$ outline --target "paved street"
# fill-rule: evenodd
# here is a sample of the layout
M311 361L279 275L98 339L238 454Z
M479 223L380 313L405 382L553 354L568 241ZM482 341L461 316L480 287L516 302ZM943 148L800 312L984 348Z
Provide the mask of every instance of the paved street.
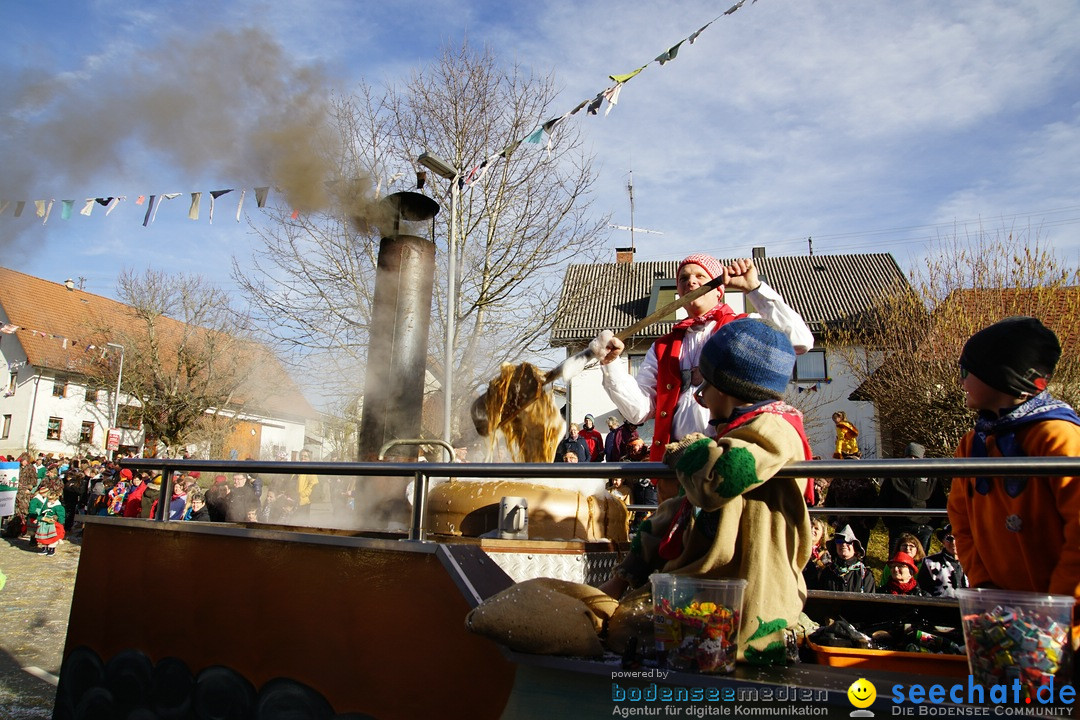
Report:
M55 690L55 685L28 672L23 668L34 668L54 677L59 674L73 588L79 556L78 543L62 542L54 557L48 558L27 547L26 541L0 540L0 570L6 577L6 583L0 592L0 716L5 720L44 720L51 717Z

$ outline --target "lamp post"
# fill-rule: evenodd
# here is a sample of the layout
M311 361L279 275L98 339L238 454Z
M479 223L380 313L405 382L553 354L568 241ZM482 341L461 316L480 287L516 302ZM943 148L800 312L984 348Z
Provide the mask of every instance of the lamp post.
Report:
M119 366L116 391L113 402L110 423L110 429L117 427L118 417L118 404L121 386L125 349L123 345L117 343L107 342L106 347L120 348L120 362ZM110 459L115 458L115 450L112 450ZM106 437L108 440L108 433Z
M451 181L451 223L448 244L447 290L447 312L445 332L444 375L443 383L444 407L443 439L448 443L452 443L452 422L451 418L452 398L452 371L456 325L456 246L458 219L458 206L460 195L460 171L432 153L424 152L418 157L418 163L442 177Z

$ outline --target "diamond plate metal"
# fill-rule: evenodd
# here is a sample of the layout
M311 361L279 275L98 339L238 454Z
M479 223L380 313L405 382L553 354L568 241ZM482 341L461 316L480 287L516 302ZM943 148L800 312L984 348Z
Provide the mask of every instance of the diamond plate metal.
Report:
M607 580L619 560L619 554L615 552L596 552L579 554L530 552L489 552L489 556L516 582L541 577L551 577L571 582L598 585Z

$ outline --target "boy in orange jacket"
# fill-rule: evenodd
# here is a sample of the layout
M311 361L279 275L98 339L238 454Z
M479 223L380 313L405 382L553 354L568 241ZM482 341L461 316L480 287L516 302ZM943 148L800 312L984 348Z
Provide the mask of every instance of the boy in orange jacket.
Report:
M992 588L1080 596L1080 478L971 477L954 479L949 496L948 511L960 563L973 587ZM1045 390L1062 352L1057 336L1034 317L1010 317L975 333L965 344L959 362L967 406L979 413L976 425L962 439L956 451L956 457L1003 457L1080 456L1080 418L1071 406L1055 399Z

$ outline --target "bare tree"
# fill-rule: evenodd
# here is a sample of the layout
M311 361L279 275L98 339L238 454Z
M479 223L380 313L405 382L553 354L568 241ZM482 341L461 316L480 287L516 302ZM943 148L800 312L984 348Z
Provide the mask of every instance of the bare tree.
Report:
M1037 317L1056 332L1065 349L1049 390L1074 406L1080 399L1080 359L1075 351L1080 338L1080 271L1063 265L1035 236L1009 233L1003 237L982 235L968 239L952 238L939 254L928 257L922 279L912 276L912 293L888 296L870 317L855 318L827 332L825 342L843 355L862 384L859 395L875 404L886 443L895 449L912 440L925 445L932 456L950 456L964 433L972 426L973 414L966 409L956 364L964 343L973 333L1005 317L1022 314Z
M118 278L118 298L125 304L124 317L95 318L95 334L123 346L122 391L140 403L128 410L140 419L148 439L155 439L171 449L190 443L212 440L226 432L240 404L251 397L241 390L247 386L258 354L267 351L242 338L243 323L229 303L227 295L198 276L172 276L149 269L140 275L125 269ZM103 387L115 386L119 353L113 353L90 367L86 374Z
M449 313L456 319L455 348L448 354L442 340L431 341L432 355L440 365L450 362L457 374L454 418L503 363L546 348L546 339L556 315L560 272L568 261L591 262L597 258L607 219L589 217L589 196L596 176L573 123L560 123L545 144L514 147L481 171L480 162L502 148L509 148L550 117L556 92L555 79L500 65L490 51L476 51L467 44L445 49L438 59L403 81L377 90L365 84L334 103L341 155L334 165L340 187L377 197L388 191L413 187L417 156L425 150L438 155L474 181L464 185L459 205L460 229L456 248L457 290L455 307L447 308L446 273L450 181L427 173L427 185L444 206L434 222L413 234L430 235L439 250L431 333L440 339ZM235 268L235 277L250 297L259 326L289 347L308 369L323 367L336 393L358 394L362 385L379 236L355 198L342 198L331 212L292 218L287 208L281 209L280 222L261 234L266 246L250 272Z

